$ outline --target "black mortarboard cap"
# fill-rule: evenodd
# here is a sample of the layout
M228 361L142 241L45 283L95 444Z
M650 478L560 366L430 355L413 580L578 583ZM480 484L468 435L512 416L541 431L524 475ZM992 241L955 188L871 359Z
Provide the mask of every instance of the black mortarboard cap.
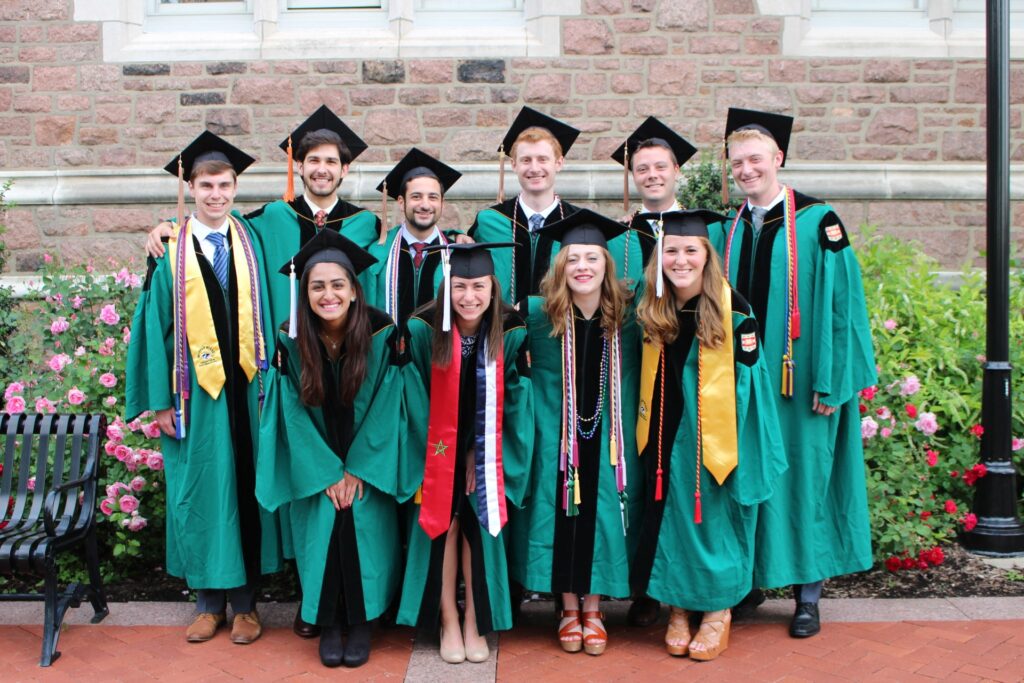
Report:
M726 140L735 131L745 129L754 129L768 135L774 139L783 154L782 166L784 166L788 155L788 148L794 120L791 116L738 108L730 108L728 112L725 135Z
M279 145L282 150L287 151L290 136L293 148L297 149L300 145L303 137L309 132L326 129L337 133L350 152L353 160L369 147L366 143L325 105L321 105L318 109L296 128Z
M230 164L237 174L241 174L253 163L255 159L218 136L208 131L204 131L166 165L163 170L177 177L179 157L182 165L182 177L187 182L194 166L198 162L213 160L218 160Z
M424 251L431 252L448 249L450 256L451 273L452 277L471 278L483 277L494 274L494 263L489 249L497 248L516 247L515 243L471 243L459 244L451 242L445 245L433 244L427 247Z
M384 190L386 184L387 194L395 200L399 197L404 183L408 180L419 177L431 177L437 179L441 185L442 193L446 193L458 180L462 174L439 160L414 147L405 155L376 188L379 192Z
M538 127L548 130L560 144L563 155L567 155L569 150L579 135L581 131L556 119L524 105L506 133L499 151L503 151L507 155L511 154L512 147L520 134L525 130L532 127Z
M280 273L288 275L293 263L297 274L301 276L309 268L319 263L337 263L343 265L356 276L378 260L376 258L353 242L332 229L322 229L311 239L287 262L279 269Z
M652 240L656 237L648 221L655 220L663 220L663 235L708 237L708 225L726 220L725 216L709 210L698 209L663 212L640 213L634 218L635 229L637 233Z
M560 242L562 248L574 244L588 244L607 247L607 242L626 231L627 226L588 209L581 209L550 225L541 228L540 232L553 240Z
M649 116L612 154L611 158L620 164L625 166L625 155L628 150L630 164L639 144L649 140L654 140L663 146L667 146L675 156L677 163L681 166L697 152L697 148L670 128L653 116Z

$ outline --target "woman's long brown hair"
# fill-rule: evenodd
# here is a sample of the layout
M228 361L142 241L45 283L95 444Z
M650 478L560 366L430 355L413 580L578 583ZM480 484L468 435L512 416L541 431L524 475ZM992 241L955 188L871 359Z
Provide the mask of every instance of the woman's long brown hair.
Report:
M679 329L676 308L683 303L676 300L672 285L663 272L658 272L657 257L653 254L644 270L645 288L637 308L637 315L647 337L656 344L670 344L678 337ZM719 256L706 237L699 237L700 242L707 252L708 257L702 273L701 298L697 306L697 328L696 335L701 344L708 348L718 348L725 340L722 305L723 269ZM663 278L665 293L660 299L656 295L656 282L658 277Z
M566 267L568 259L568 248L562 248L558 253L551 267L540 284L540 290L544 299L543 310L551 322L552 328L551 337L564 336L566 315L572 308L572 292L567 284ZM607 248L598 248L605 259L605 272L601 287L600 303L601 325L607 337L621 326L627 305L632 296L625 284L618 279L615 264Z
M344 376L339 383L338 396L343 406L351 406L366 376L367 370L367 357L371 341L371 330L366 301L360 283L350 270L342 265L356 298L350 303L344 322L342 347L345 360ZM299 286L297 319L298 323L297 345L302 366L300 386L300 399L305 406L323 406L325 397L323 354L321 350L323 345L319 338L322 327L320 318L313 313L309 303L308 285L311 269L302 275Z
M442 280L435 300L421 307L417 312L433 311L432 364L444 369L450 364L452 356L452 334L450 330L446 332L442 330L441 318L443 311L444 281ZM492 296L484 315L488 325L487 341L488 345L488 360L497 359L498 350L503 348L504 316L511 307L505 305L502 299L500 286L495 276L491 274ZM456 324L455 320L456 314L453 306L452 317L452 325Z

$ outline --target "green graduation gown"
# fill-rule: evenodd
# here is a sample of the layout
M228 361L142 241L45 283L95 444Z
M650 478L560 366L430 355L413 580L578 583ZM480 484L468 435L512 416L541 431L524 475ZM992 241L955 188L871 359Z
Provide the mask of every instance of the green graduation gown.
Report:
M502 287L502 296L505 301L518 301L540 293L540 284L559 248L559 243L544 236L531 236L527 220L520 206L517 196L478 213L467 234L478 242L514 242L518 245L513 249L494 250L495 274ZM616 265L616 276L635 283L641 281L643 264L639 240L634 232L629 231L609 242L608 248ZM561 200L560 207L547 216L544 225L550 225L577 211L577 207ZM513 267L515 271L514 282L512 275Z
M629 536L624 528L614 468L609 460L609 428L612 416L607 388L595 433L589 440L579 437L581 502L578 515L569 517L562 508L562 474L559 470L563 387L561 339L551 337L551 324L541 308L544 299L532 296L526 301L535 402L535 455L527 496L529 502L517 516L510 534L511 576L529 590L556 593L566 592L603 594L612 597L626 597L630 594L629 567L634 552L641 500L642 475L636 449L634 422L636 413L641 336L630 309L622 326L622 407L627 486L626 514ZM603 330L598 317L584 320L577 310L575 318L577 411L583 418L595 415L600 387Z
M398 263L397 283L396 320L400 322L406 321L415 309L435 299L442 278L441 257L439 252L424 254L420 266L416 267L408 246L404 245L396 255ZM402 226L398 225L389 230L384 244L373 243L365 247L378 260L358 276L369 304L383 310L387 310L388 284L387 280L388 260L396 240L401 240Z
M477 381L474 372L477 345L471 357L464 356L460 382L458 413L459 417L452 513L459 516L461 531L469 543L473 566L472 586L478 631L482 634L511 628L512 621L506 552L508 525L493 537L477 518L478 501L476 492L465 494L465 458L473 447ZM527 352L527 333L523 319L510 309L504 319L504 398L501 441L504 482L509 514L512 506L523 506L533 453L533 396ZM414 504L409 519L409 543L398 623L434 630L438 622L445 534L431 540L419 524L420 505ZM419 424L409 430L417 435L417 444L407 451L415 487L422 482L425 463L428 407L432 366L432 344L434 309L429 309L408 320L410 369L415 369L419 381L407 382L407 391L419 395L409 400L409 405L423 405L423 410L410 413Z
M230 589L255 581L261 573L277 572L282 567L277 519L257 504L255 493L255 463L259 421L258 404L261 383L256 377L250 382L238 363L238 328L235 299L236 281L233 259L229 259L228 293L221 287L197 240L192 236L220 347L231 351L224 365L226 382L216 400L198 385L193 362L189 363L190 397L186 404L186 437L180 440L161 434L166 483L166 571L196 589ZM149 258L148 274L133 317L127 360L125 414L129 420L145 411L172 408L173 326L174 307L171 265L166 254L158 259Z
M744 206L730 244L729 280L750 304L759 323L763 356L770 376L789 467L775 484L775 494L759 508L754 585L772 587L814 582L832 576L868 569L873 565L857 392L876 383L877 377L860 270L843 225L828 203L796 192L797 263L801 334L794 342L795 378L793 397L781 396L782 359L785 349L787 297L787 254L782 201L767 213L760 236L754 236L748 207ZM839 408L829 417L812 412L813 392L818 392L825 404ZM727 240L731 221L725 225Z
M372 342L368 351L366 376L351 406L343 406L337 396L339 382L345 381L344 356L332 364L322 347L326 398L323 407L304 406L300 399L301 361L296 341L280 333L274 367L270 372L261 434L256 491L261 504L271 510L290 502L290 521L302 589L302 617L306 622L328 625L340 616L342 623L355 624L374 619L382 613L394 597L400 577L400 552L397 510L395 500L404 413L400 367L396 364L398 340L394 324L383 312L370 309ZM350 509L337 511L323 491L343 478L346 471L364 480L362 499L357 496Z
M700 296L690 299L678 314L680 335L665 348L666 377L658 371L652 394L650 433L647 445L641 455L647 484L646 508L631 577L636 592L684 609L706 611L725 609L737 604L750 590L753 573L757 504L771 496L773 483L786 467L770 381L756 344L757 325L741 295L733 292L731 320L733 333L738 464L720 486L703 466L701 476L702 523L695 523L698 344L696 337L696 309ZM662 445L663 499L655 502L659 433ZM701 409L715 410L712 404ZM659 398L664 390L664 406Z

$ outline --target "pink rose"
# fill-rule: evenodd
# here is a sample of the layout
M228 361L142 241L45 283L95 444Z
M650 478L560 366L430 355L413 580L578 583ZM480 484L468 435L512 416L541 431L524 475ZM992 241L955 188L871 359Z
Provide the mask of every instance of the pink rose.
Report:
M872 438L878 433L878 425L871 416L862 418L861 427L862 439L868 439Z
M895 330L897 326L897 322L891 318L884 321L884 325L885 329L890 331Z
M120 321L120 315L116 312L114 304L106 304L101 310L99 318L103 322L109 325L117 325Z
M115 449L114 455L120 462L129 462L133 453L131 448L123 444L118 444Z
M935 434L938 430L939 427L935 415L929 411L921 414L917 421L915 422L915 426L919 431L928 436Z
M37 413L43 414L47 414L56 412L56 405L48 399L44 397L40 397L35 402L35 409Z
M927 462L930 467L936 466L938 461L938 452L929 448L926 453Z
M4 411L9 414L19 414L25 412L25 401L23 397L19 396L13 396L7 399Z
M71 302L73 309L80 309L85 300L81 296L76 295Z
M76 387L74 387L68 391L67 395L67 399L70 404L75 405L79 405L84 402L85 398L85 394Z
M916 375L910 375L900 382L900 396L909 396L917 393L921 388L921 384Z
M891 428L887 427L883 427L880 431L881 436L884 438L888 438L891 436L892 430Z
M72 360L67 354L56 354L49 359L48 366L53 372L58 373L62 372L64 368L72 362Z
M115 511L115 506L117 503L116 499L110 497L106 497L100 504L100 510L104 515L109 516Z
M75 348L74 352L74 356L77 357L81 357L85 355L86 354L86 350L83 346L79 346Z
M115 450L117 446L117 442L111 440L107 440L104 445L104 449L107 454L112 456L115 455Z
M123 491L127 493L131 490L128 485L120 481L117 481L106 486L105 490L107 497L116 498Z
M10 399L13 395L22 393L25 389L25 385L20 382L16 381L10 383L6 388L4 394L4 400Z
M129 513L138 509L139 503L138 499L132 495L127 494L120 497L118 501L121 511Z
M53 258L51 254L45 252L43 256L44 260L45 265L46 264L50 264L53 262Z
M149 468L156 471L162 470L164 467L164 463L162 453L158 452L152 452L147 457L147 461L146 463Z
M142 430L143 434L148 438L153 439L159 438L161 434L161 430L158 422L154 420L143 425Z
M131 490L135 492L141 492L145 487L147 482L145 478L140 476L136 476L131 480L130 485Z
M140 516L133 515L128 521L127 527L129 531L138 532L147 526L147 519Z
M35 491L36 479L34 476L28 479L26 483L26 488L30 491Z
M108 406L113 406L117 403L117 398L114 396L109 396L104 399L104 403Z
M57 335L66 331L70 328L70 324L65 317L62 316L55 319L51 322L50 328L51 334Z
M116 424L111 424L107 426L106 433L107 438L115 442L121 442L123 439L123 432L120 426Z
M110 388L114 387L117 383L117 377L113 374L108 372L100 375L99 380L100 384L106 388Z
M1024 448L1024 439L1013 437L1011 446L1013 451L1018 451Z
M136 418L127 424L128 429L133 432L138 431L142 428L142 423L140 419Z
M892 413L888 407L883 406L875 410L876 414L879 418L883 420L887 420L892 417Z

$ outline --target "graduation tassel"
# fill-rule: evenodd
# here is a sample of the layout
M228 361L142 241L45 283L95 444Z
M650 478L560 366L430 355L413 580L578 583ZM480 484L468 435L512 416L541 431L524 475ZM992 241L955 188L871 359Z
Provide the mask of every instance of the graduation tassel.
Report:
M729 204L729 188L727 167L728 165L728 160L727 145L723 147L721 170L721 201L723 209L727 208Z
M781 388L781 394L787 398L792 398L794 391L794 383L795 365L790 355L788 354L783 356L782 365Z
M386 235L389 229L389 220L387 200L388 193L387 190L387 181L385 180L382 185L381 223L381 229L378 244L384 244L386 240Z
M661 501L663 497L663 481L662 476L664 471L659 467L656 474L655 501Z
M293 157L292 137L289 134L287 148L287 172L286 189L282 199L287 202L291 202L295 199L294 182Z
M702 519L701 496L699 488L695 493L694 518L694 524L702 524Z
M288 337L294 340L297 336L297 313L298 305L297 300L296 275L295 271L294 260L292 260L290 269L289 278L290 303L289 326Z
M665 374L665 352L663 346L659 358L661 378L659 401L658 426L658 437L657 454L658 458L656 476L655 501L659 501L663 499L662 477L663 473L662 465L663 445L662 436L664 429L664 388L666 375Z
M656 240L658 276L656 280L656 294L657 298L662 298L664 291L664 280L665 276L663 270L663 228L664 230L663 214L661 214L657 223L657 240Z
M499 148L499 172L497 202L499 204L503 202L505 197L504 192L505 164L505 156L503 142Z
M624 148L623 159L623 209L624 213L628 213L629 207L629 163L628 140Z
M581 494L578 468L574 468L573 505L573 514L578 514L578 507L581 502Z
M442 266L442 270L444 281L444 294L442 331L447 332L451 330L451 274L450 253L449 249L441 249Z
M629 527L628 522L628 516L626 512L626 504L628 500L628 496L624 490L619 495L620 512L624 534L628 531Z
M176 423L175 428L175 438L181 440L185 438L186 434L186 430L183 417L185 405L185 400L181 394L175 394L174 398Z
M701 398L703 381L703 364L701 361L701 352L703 349L698 340L698 352L697 405L696 447L695 488L694 515L694 523L699 525L702 521L701 500L701 492L702 444L702 402Z
M177 208L177 221L179 228L184 225L184 189L183 166L180 154L178 160L178 179L179 183L178 187Z

